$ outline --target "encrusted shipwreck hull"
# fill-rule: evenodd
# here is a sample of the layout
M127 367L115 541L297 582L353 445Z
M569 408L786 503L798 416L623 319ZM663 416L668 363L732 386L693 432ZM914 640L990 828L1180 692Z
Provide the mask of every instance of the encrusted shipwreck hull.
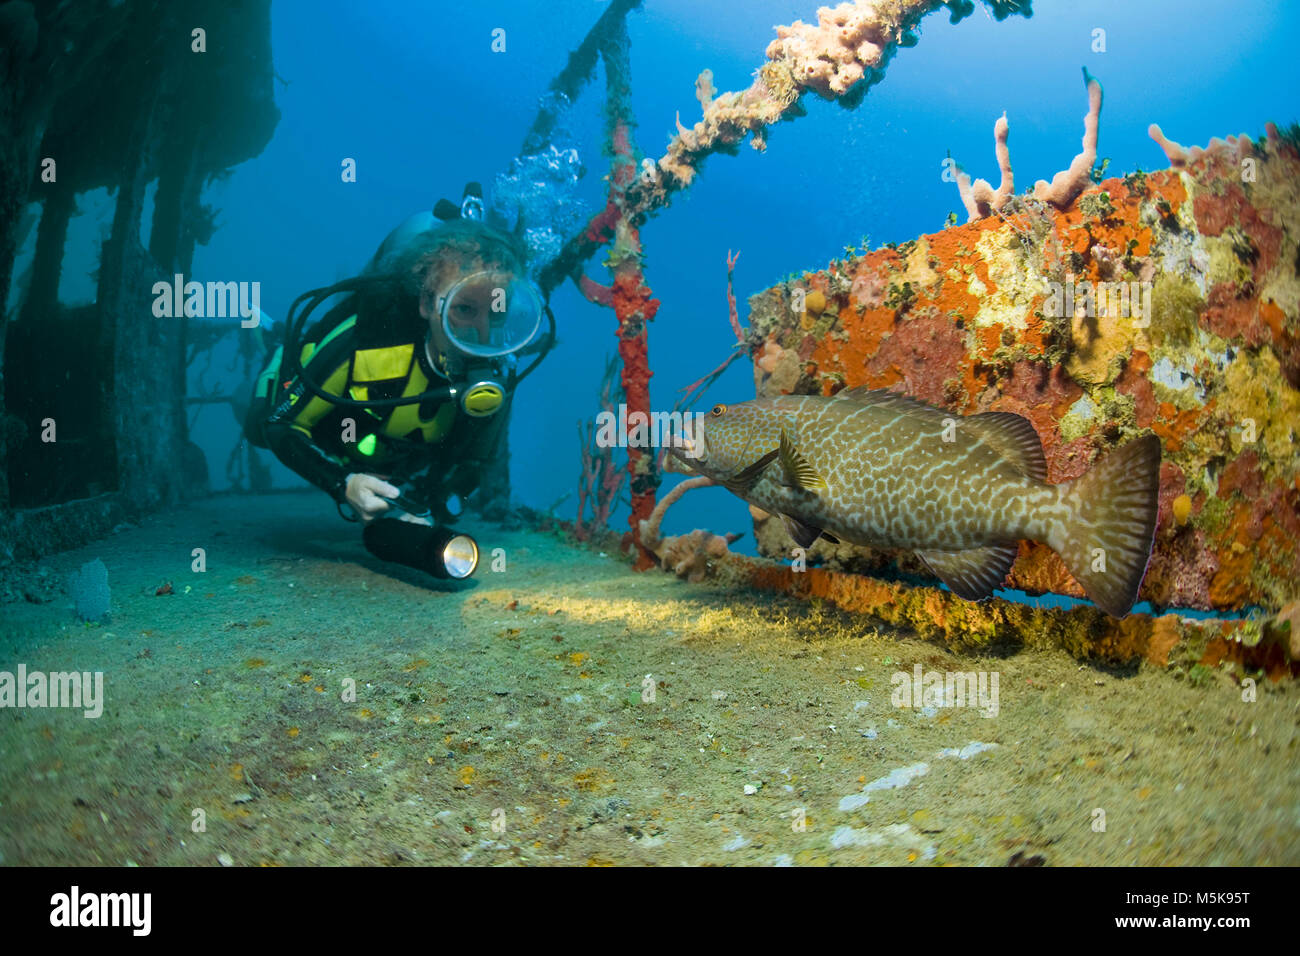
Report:
M998 600L974 606L942 592L839 574L843 570L881 570L901 560L901 571L925 573L913 559L818 541L810 555L829 570L752 569L756 583L822 596L922 630L985 640L1005 628L1072 627L1081 650L1162 660L1191 627L1209 640L1209 661L1277 635L1277 651L1294 658L1294 630L1276 626L1291 617L1300 587L1300 158L1294 142L1271 129L1267 141L1236 139L1177 157L1174 168L1108 180L1090 188L1065 210L1022 196L989 215L901 245L854 256L750 298L757 393L831 393L848 386L891 388L961 414L1004 410L1028 417L1042 439L1051 483L1079 476L1105 451L1151 429L1163 442L1159 521L1154 553L1140 596L1157 607L1260 612L1249 619L1192 625L1180 617L1135 616L1121 623L1089 610L1045 612ZM1016 589L1083 596L1057 555L1044 545L1025 542L1007 583ZM779 522L756 513L755 531L763 554L788 558L792 544Z

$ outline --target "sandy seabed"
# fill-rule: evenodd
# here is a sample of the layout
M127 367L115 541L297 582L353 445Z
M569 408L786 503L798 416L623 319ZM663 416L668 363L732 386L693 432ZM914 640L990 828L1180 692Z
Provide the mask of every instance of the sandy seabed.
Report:
M1122 670L1078 662L1063 652L1008 648L993 656L958 655L858 617L776 596L682 583L664 572L634 573L624 561L546 534L471 524L485 561L472 581L448 585L374 559L321 495L220 497L154 516L101 542L41 562L59 581L96 556L109 567L113 619L102 626L76 622L69 597L0 604L0 670L104 672L104 712L94 720L73 709L0 709L0 862L10 865L621 864L1148 864L1300 864L1300 695L1293 683L1262 684L1253 703L1222 674L1199 685L1146 665ZM897 708L891 700L894 674L927 671L997 674L998 707ZM192 549L204 548L207 571L192 571Z

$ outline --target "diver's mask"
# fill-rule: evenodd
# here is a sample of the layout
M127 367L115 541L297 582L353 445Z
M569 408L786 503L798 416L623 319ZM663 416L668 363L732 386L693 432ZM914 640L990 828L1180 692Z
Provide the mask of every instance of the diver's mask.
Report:
M442 331L450 348L472 358L497 358L517 352L534 338L541 324L543 306L541 296L531 283L506 273L479 272L463 277L440 298L438 309Z
M505 273L477 272L462 278L441 297L438 304L438 321L447 353L442 363L435 362L430 340L430 359L434 366L443 365L451 377L463 382L455 386L461 410L472 417L484 417L494 414L505 402L506 390L496 379L513 366L515 353L530 343L540 327L543 310L542 298L531 283Z

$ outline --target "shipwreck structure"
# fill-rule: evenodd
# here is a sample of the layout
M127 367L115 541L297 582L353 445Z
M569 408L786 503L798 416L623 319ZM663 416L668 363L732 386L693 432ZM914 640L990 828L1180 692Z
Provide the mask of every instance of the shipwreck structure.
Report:
M176 500L203 483L182 473L179 462L202 468L185 433L186 319L154 316L153 284L189 272L195 247L213 234L213 212L199 201L204 184L264 149L280 117L273 100L269 0L173 3L157 0L37 3L12 0L0 4L0 303L18 280L24 297L0 321L0 560L24 559L74 545L104 533L133 513ZM79 196L103 186L116 195L111 230L102 248L94 303L73 308L58 301L68 230ZM14 277L15 256L31 228L37 229L30 276ZM144 223L147 187L156 183L150 222Z

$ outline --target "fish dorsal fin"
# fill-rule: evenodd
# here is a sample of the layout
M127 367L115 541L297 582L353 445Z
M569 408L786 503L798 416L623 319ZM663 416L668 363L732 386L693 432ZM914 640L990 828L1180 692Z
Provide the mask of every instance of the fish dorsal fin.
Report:
M780 464L783 468L787 485L813 491L824 491L827 486L825 481L807 460L794 446L787 435L783 430L778 451Z
M934 573L957 595L968 600L982 600L990 596L994 589L1002 585L1018 553L1018 543L1000 544L954 552L944 551L917 551L918 555Z
M943 411L928 404L905 395L883 389L871 389L865 386L858 386L842 390L831 397L866 405L895 408L901 410L922 410L933 413Z
M1041 441L1031 422L1022 416L1008 412L986 412L959 419L960 425L971 428L979 437L1007 459L1024 475L1038 481L1047 481L1047 468Z
M786 514L780 516L787 532L798 546L806 549L810 547L822 533L820 529L809 526Z

